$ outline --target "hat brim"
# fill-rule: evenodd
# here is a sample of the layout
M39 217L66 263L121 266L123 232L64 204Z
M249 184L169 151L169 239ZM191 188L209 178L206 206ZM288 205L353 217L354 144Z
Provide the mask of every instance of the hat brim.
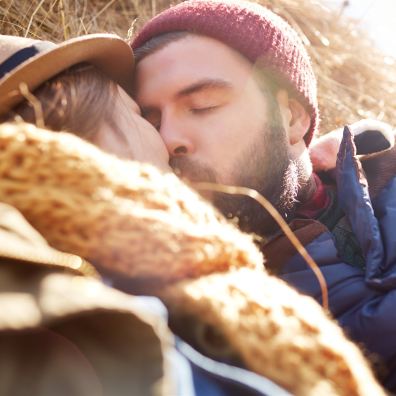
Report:
M0 81L0 115L5 114L24 99L19 88L21 83L25 83L31 92L52 77L74 65L84 62L94 65L112 80L121 86L127 93L131 95L133 77L134 57L130 46L118 36L113 34L91 34L65 41L51 49L38 54L24 62L5 76Z

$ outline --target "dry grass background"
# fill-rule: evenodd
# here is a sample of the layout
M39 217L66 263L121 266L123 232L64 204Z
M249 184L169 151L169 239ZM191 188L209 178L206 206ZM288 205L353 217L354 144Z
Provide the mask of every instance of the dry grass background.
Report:
M396 124L396 62L376 49L364 30L364 26L358 27L356 22L343 16L342 9L331 10L323 5L323 0L261 0L260 2L281 15L298 30L308 48L318 77L320 106L322 118L321 134L346 123L369 117ZM130 36L145 20L176 1L162 0L0 0L0 33L18 35L58 41L87 33L102 32L114 32L124 37Z

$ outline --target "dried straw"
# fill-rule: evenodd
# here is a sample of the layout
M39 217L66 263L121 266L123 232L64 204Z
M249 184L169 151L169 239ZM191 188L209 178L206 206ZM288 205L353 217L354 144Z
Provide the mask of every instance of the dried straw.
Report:
M396 64L395 60L382 54L369 39L362 26L343 15L343 9L331 10L323 5L323 0L261 0L260 2L286 18L292 26L298 30L308 48L318 77L320 106L322 118L321 133L363 118L375 118L394 124L396 119ZM0 0L0 33L33 37L58 41L83 34L104 31L117 33L124 37L130 36L145 20L176 1L162 0L11 0Z

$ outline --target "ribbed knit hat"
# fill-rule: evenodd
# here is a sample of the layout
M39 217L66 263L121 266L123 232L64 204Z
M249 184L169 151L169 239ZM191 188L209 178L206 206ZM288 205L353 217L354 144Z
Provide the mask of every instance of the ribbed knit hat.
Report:
M280 85L289 88L305 106L311 117L311 126L305 137L306 144L309 144L318 126L319 120L316 80L308 54L298 35L287 22L263 6L246 1L224 0L189 0L181 3L162 12L147 23L138 34L132 42L132 48L136 49L152 38L168 32L179 31L186 31L211 37L220 41L236 50L254 63L258 62L260 66L267 70L270 74Z

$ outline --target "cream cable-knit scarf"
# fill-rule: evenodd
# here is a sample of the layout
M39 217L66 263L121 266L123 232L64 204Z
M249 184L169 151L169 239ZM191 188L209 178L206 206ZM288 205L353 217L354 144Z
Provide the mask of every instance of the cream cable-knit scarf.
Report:
M268 275L263 267L263 259L249 235L243 234L225 220L208 204L172 174L163 174L151 166L117 159L72 135L64 133L54 133L23 124L2 124L0 128L0 201L13 205L22 212L27 219L47 240L55 248L79 255L96 264L118 272L149 286L149 292L160 296L168 307L176 328L192 327L198 346L209 354L216 355L216 348L229 351L250 369L271 379L297 395L383 395L361 353L353 343L347 340L338 326L328 318L319 305L312 299L301 295L275 277Z

